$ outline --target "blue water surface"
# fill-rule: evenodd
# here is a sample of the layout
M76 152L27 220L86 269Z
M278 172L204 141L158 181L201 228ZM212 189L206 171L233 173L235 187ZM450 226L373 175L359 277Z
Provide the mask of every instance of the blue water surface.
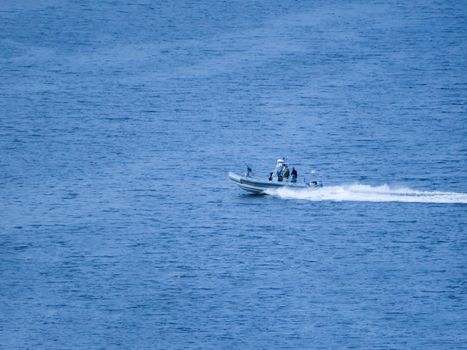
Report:
M129 1L1 0L0 13L0 349L466 349L467 339L467 208L465 200L452 203L381 201L374 197L348 201L345 196L322 200L247 195L228 180L227 171L243 172L247 162L258 177L266 178L278 157L285 157L299 169L299 177L316 177L338 190L352 184L372 188L404 188L434 195L440 191L466 196L467 188L467 9L464 1L252 1Z

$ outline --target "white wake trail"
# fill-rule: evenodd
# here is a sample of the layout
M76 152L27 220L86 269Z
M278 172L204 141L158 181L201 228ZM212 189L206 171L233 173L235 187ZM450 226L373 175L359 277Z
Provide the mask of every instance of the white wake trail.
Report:
M293 189L283 188L266 192L271 195L286 199L294 199L314 201L355 201L378 202L395 202L418 203L462 203L467 204L467 193L446 192L434 191L420 191L408 188L400 187L391 187L387 185L374 186L359 184L328 186L320 188L298 189Z

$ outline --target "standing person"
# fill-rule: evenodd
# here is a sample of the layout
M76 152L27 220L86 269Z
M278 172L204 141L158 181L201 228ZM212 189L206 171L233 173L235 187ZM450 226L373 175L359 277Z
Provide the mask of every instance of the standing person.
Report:
M285 182L288 182L290 174L290 172L287 164L284 165L284 170L283 177Z
M273 171L273 176L276 177L277 177L277 181L281 182L283 179L284 164L284 160L282 159L278 159L276 163L276 165Z
M291 181L292 183L296 183L298 174L296 169L295 168L295 167L292 168L291 177Z
M246 177L250 177L252 173L253 173L251 168L247 165L246 164L247 170L247 171L245 175Z

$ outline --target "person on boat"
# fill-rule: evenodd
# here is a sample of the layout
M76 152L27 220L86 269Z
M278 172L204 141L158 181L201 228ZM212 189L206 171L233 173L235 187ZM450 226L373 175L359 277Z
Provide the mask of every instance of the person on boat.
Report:
M273 179L273 172L271 172L268 179L270 181L274 180Z
M252 170L247 164L246 168L247 166L247 171L245 175L246 177L250 177L252 173Z
M288 182L290 174L290 172L287 164L284 164L284 167L283 178L285 182Z
M292 168L291 177L291 181L292 183L296 183L297 182L297 178L298 174L296 169L295 168L295 167Z
M273 172L274 177L278 178L277 179L277 181L281 182L283 179L284 164L284 160L282 159L278 159L276 163L276 165Z

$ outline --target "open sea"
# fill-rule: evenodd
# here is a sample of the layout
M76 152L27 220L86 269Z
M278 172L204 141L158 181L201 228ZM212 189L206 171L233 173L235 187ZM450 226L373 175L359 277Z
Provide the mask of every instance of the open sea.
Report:
M467 5L465 1L308 1L302 0L236 1L0 0L0 349L467 349ZM248 195L227 178L228 171L243 173L247 163L257 177L266 179L280 156L299 170L299 181L317 179L325 184L319 190L278 190L266 196Z

